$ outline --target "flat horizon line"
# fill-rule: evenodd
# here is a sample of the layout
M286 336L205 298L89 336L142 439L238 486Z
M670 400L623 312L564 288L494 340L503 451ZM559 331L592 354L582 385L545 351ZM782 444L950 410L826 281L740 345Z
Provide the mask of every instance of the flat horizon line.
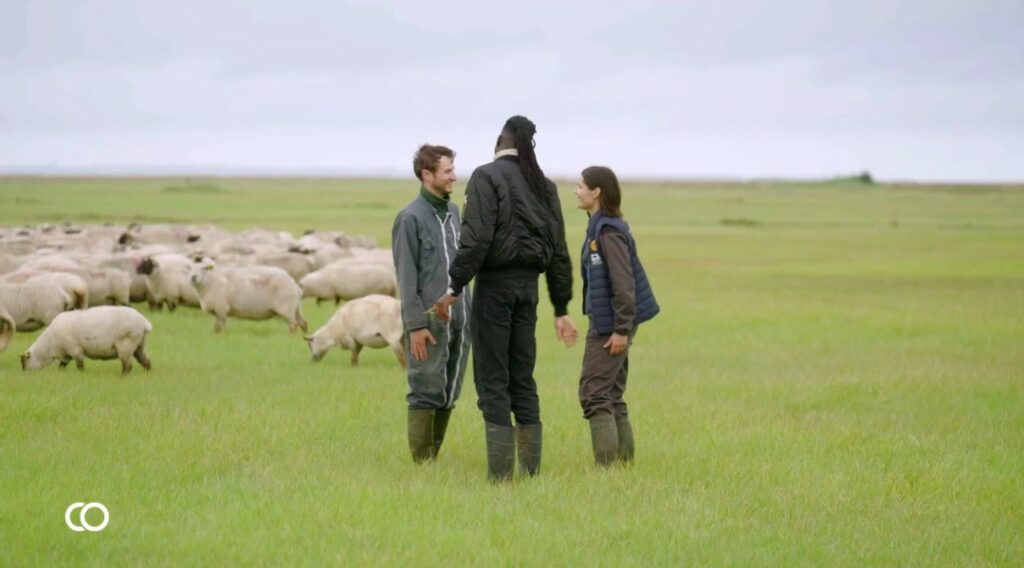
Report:
M224 167L126 166L62 167L0 166L0 179L21 178L106 179L176 179L180 178L213 179L219 178L234 179L413 179L413 175L394 169L347 170L324 168L276 168ZM707 174L672 174L662 175L640 174L625 174L618 176L624 180L637 183L730 184L775 183L813 183L853 181L859 173L821 177L780 175L750 176ZM1024 186L1024 180L1000 179L874 178L873 185L946 185ZM576 181L577 174L555 173L548 175L551 179L561 181Z

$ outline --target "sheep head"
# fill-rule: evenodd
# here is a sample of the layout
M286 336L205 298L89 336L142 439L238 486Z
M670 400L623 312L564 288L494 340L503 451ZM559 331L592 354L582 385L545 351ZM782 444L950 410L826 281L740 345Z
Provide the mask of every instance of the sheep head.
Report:
M140 262L136 268L136 273L144 275L151 275L158 266L158 264L154 261L152 257L147 256Z
M209 257L195 258L191 267L190 277L190 281L196 288L200 288L205 285L209 277L210 273L216 269L216 263Z

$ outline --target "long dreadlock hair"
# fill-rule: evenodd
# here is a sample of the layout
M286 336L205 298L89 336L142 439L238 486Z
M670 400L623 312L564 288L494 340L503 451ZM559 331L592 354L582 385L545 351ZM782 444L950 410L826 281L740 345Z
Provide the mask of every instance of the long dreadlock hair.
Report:
M543 203L547 203L545 176L538 163L534 149L535 143L533 137L536 132L536 125L525 116L517 115L508 119L502 130L512 135L519 159L520 169L530 188L537 198Z

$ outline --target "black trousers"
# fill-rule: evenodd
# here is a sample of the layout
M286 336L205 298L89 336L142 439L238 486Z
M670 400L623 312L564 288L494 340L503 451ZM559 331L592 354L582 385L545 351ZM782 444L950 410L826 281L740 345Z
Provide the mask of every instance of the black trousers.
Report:
M486 422L501 426L512 426L510 414L514 414L516 422L523 425L540 424L540 408L536 384L533 374L536 356L536 330L538 295L538 273L534 271L503 270L492 272L481 272L476 276L470 328L473 340L474 381L478 396L478 405Z

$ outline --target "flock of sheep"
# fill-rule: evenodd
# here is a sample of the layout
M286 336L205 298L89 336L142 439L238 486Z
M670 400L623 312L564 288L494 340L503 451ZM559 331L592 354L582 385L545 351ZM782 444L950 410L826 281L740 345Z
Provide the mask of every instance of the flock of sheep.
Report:
M144 345L154 326L130 304L146 301L151 310L175 309L180 305L196 307L215 316L214 331L223 332L229 317L258 320L278 317L287 322L290 331L309 329L300 309L303 297L344 303L323 327L305 338L313 361L319 361L329 349L336 346L352 351L351 364L356 365L361 347L391 348L400 364L405 367L401 313L396 276L390 250L377 249L373 239L336 232L308 232L297 239L291 233L257 229L233 233L211 225L170 225L88 226L53 224L29 227L0 227L0 354L7 348L14 333L45 329L20 359L23 370L34 370L59 361L62 369L73 360L81 370L85 359L120 359L124 375L131 371L134 359L147 370L152 366Z

